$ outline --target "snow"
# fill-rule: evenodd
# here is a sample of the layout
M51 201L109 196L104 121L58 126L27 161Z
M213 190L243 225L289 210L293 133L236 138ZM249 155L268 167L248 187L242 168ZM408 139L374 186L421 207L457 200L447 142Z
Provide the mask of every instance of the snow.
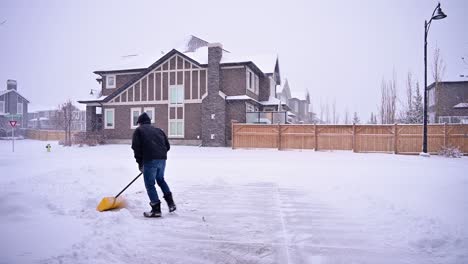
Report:
M468 108L468 103L460 103L456 105L452 108Z
M223 50L221 61L221 64L234 63L244 63L251 62L255 64L263 73L273 73L276 65L277 55L271 54L264 54L247 56L243 56L235 55L232 53L227 52ZM197 51L184 53L187 56L201 64L208 64L208 47L202 47L195 50Z
M238 95L234 96L226 96L226 100L249 100L258 101L253 98L247 95Z
M268 101L261 101L260 103L263 105L279 105L281 103L283 105L287 103L282 102L277 98L270 96Z
M0 141L0 263L270 263L468 263L468 195L468 161L467 157L455 159L384 154L364 154L339 151L331 152L261 150L232 150L228 148L206 148L174 146L168 154L166 178L173 192L178 209L174 214L167 213L167 206L163 204L163 217L159 219L145 219L141 212L150 209L142 178L138 179L124 194L129 204L127 209L100 213L94 209L103 197L114 195L138 174L130 145L108 145L93 147L63 147L52 141L52 152L47 153L45 147L48 142L24 140L15 142L15 153L11 153L10 141Z

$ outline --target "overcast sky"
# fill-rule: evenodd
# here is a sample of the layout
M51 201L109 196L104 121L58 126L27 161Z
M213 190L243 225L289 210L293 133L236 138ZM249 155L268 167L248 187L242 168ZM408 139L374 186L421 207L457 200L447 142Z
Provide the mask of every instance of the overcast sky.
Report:
M19 92L31 101L30 109L36 110L53 107L68 99L76 100L86 98L91 88L99 87L92 72L128 54L142 54L150 50L155 54L171 49L189 35L193 34L211 42L221 42L227 50L240 55L275 53L279 56L282 80L287 78L293 93L301 95L309 89L316 113L320 103L335 101L342 117L346 108L351 112L358 112L362 121L367 121L371 112L376 112L380 94L380 84L383 77L390 79L394 69L397 75L399 95L404 96L404 84L407 72L411 71L423 85L423 52L424 20L429 18L437 2L432 0L344 1L253 1L249 0L223 1L58 1L34 1L0 0L0 90L6 89L6 79L17 79ZM468 1L464 0L441 1L443 11L449 16L445 19L434 21L430 29L428 52L430 62L435 46L439 47L446 65L445 80L459 80L462 73L468 74L468 65L464 64L460 57L468 57Z

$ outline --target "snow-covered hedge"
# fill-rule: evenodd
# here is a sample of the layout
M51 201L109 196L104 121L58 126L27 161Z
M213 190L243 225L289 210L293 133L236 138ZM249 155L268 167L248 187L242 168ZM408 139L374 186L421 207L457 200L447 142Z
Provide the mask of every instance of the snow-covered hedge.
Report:
M446 147L442 147L441 150L439 150L438 154L445 157L454 158L459 158L463 155L459 148L454 146L448 146Z

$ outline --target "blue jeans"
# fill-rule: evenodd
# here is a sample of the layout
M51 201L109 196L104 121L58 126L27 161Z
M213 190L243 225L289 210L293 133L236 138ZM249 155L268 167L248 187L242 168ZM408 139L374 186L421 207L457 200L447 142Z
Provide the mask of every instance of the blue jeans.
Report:
M144 162L144 166L143 171L145 185L148 195L150 199L151 203L155 204L160 202L155 186L155 180L159 186L162 190L164 195L171 193L169 187L164 179L164 175L166 160L152 160Z

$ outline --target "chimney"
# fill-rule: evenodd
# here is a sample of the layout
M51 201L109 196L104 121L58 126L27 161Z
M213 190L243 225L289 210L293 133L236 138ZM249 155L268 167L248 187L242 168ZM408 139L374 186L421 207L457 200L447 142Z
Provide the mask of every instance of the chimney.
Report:
M15 80L9 80L11 79L7 80L7 90L17 90L17 81Z
M222 147L226 146L226 125L225 121L226 115L226 105L225 98L220 95L220 86L221 82L220 65L223 50L222 48L222 44L218 43L210 43L208 46L208 80L207 87L208 95L203 99L202 106L202 146Z
M222 56L222 44L220 43L209 43L208 46L208 94L218 94L220 90L220 63Z

